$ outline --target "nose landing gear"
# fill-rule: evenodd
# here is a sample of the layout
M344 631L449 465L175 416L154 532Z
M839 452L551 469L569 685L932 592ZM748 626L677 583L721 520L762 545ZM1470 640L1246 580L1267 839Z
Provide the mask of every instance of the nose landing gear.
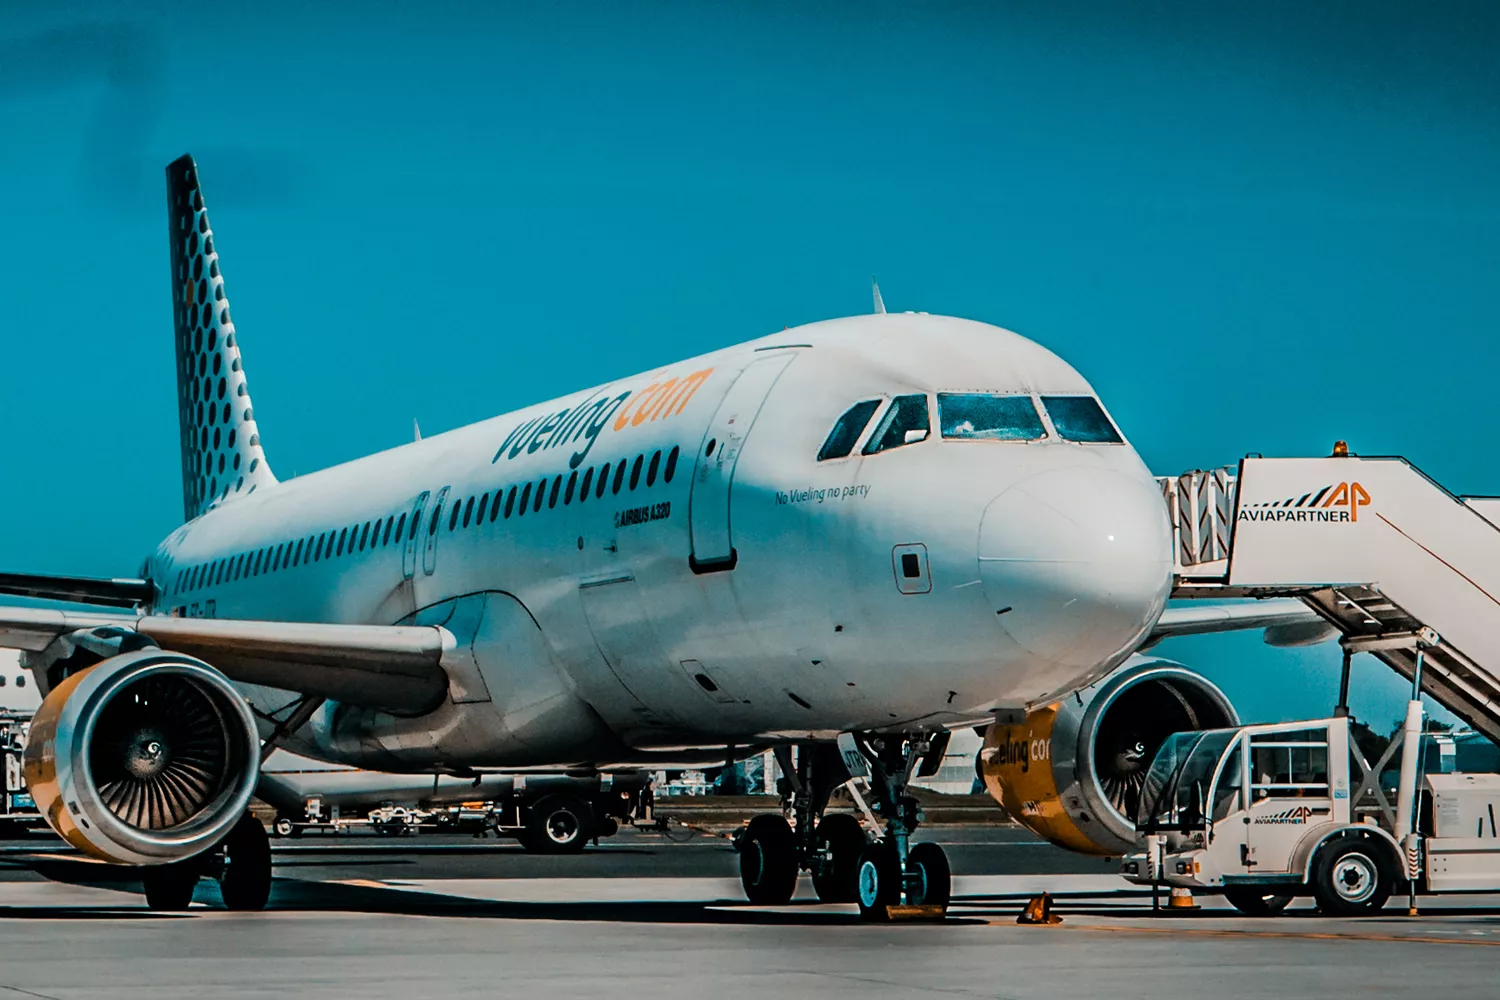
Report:
M920 806L908 793L909 782L923 763L940 761L947 739L921 734L844 735L838 744L799 744L795 764L790 746L777 748L776 756L785 777L784 814L757 815L739 839L742 883L749 901L765 905L784 904L793 897L799 870L810 870L815 891L823 902L858 902L862 918L880 921L896 916L942 917L951 895L951 873L945 854L936 843L910 844L922 817ZM874 809L885 824L884 838L869 844L858 818L847 814L823 815L832 791L854 777L868 777L874 796Z

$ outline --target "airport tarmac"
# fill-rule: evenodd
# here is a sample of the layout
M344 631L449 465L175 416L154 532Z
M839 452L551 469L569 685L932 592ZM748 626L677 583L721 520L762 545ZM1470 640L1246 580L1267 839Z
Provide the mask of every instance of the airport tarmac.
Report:
M1073 857L1012 828L932 827L924 832L949 850L955 872L955 904L945 924L864 925L849 906L819 905L806 884L789 907L753 907L743 902L735 875L737 858L726 839L677 831L683 842L628 831L579 857L527 856L510 842L456 837L317 837L275 842L277 882L266 914L232 914L217 908L217 889L205 882L187 914L152 914L121 870L85 862L49 838L0 843L0 997L114 997L464 997L480 993L556 997L908 996L922 994L1005 998L1060 994L1084 997L1328 997L1360 992L1493 997L1500 976L1500 900L1490 897L1428 898L1417 921L1394 902L1386 915L1361 922L1323 918L1304 905L1275 920L1244 919L1211 898L1192 913L1152 916L1149 895L1126 885L1103 862ZM1042 889L1054 892L1064 923L1050 927L1017 926L1015 918L1026 897Z

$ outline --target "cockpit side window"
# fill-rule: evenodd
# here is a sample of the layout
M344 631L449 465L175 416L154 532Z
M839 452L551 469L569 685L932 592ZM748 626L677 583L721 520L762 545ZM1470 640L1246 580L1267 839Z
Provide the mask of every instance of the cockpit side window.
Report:
M1083 443L1123 443L1121 436L1097 401L1092 396L1041 396L1042 402L1060 436L1065 440Z
M857 402L839 418L818 453L817 460L821 461L847 457L852 451L860 436L880 404L879 398Z
M1045 437L1046 433L1032 398L1028 395L1002 395L962 393L939 393L937 397L941 432L943 439L1030 441Z
M930 432L930 421L927 396L923 394L908 394L894 397L883 418L863 449L863 454L872 454L925 440Z

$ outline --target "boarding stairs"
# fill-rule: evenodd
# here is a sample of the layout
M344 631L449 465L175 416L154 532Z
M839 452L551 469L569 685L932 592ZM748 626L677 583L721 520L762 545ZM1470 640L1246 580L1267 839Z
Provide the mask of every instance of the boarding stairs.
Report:
M1456 497L1402 458L1340 456L1305 459L1246 458L1237 466L1159 479L1172 517L1176 553L1174 598L1298 597L1341 633L1346 652L1371 652L1410 681L1422 652L1422 690L1477 730L1500 742L1500 498Z

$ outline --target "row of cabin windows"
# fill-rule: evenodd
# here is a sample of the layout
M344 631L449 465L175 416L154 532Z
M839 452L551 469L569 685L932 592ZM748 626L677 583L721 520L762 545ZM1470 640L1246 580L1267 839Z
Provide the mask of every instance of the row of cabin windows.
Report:
M455 501L448 512L448 531L453 531L482 523L487 518L492 523L498 519L525 515L528 511L539 512L545 504L550 510L561 503L565 506L586 501L591 493L600 500L607 491L618 495L624 488L633 491L643 484L648 488L654 486L659 477L663 483L670 483L674 478L681 450L675 445L665 456L659 449L648 458L643 454L614 463L606 462L597 469L573 470L566 479L560 474L549 479L544 476L538 482L515 486ZM429 523L429 534L436 533L440 510Z
M592 466L581 475L575 469L565 482L560 474L552 479L549 492L546 476L536 484L512 487L454 502L448 513L449 531L480 524L487 516L492 523L500 517L523 516L529 508L539 512L544 502L554 508L561 498L564 505L585 501L591 490L598 499L608 490L617 495L624 489L635 491L642 483L652 488L659 476L664 484L673 481L681 451L676 445L664 457L659 449L647 460L644 454L615 463L605 462L596 472ZM314 535L180 570L174 580L174 592L180 593L261 575L379 547L416 539L420 515L404 513ZM435 535L443 511L434 509L427 533Z
M1058 438L1075 443L1123 444L1123 438L1093 396L1044 395L1035 400L1030 394L936 393L940 433L945 440L1037 441L1049 437L1042 414L1047 415ZM926 440L930 435L930 404L927 394L916 393L894 396L860 452L869 455ZM849 457L882 404L882 399L868 399L854 404L837 420L817 455L819 461Z

